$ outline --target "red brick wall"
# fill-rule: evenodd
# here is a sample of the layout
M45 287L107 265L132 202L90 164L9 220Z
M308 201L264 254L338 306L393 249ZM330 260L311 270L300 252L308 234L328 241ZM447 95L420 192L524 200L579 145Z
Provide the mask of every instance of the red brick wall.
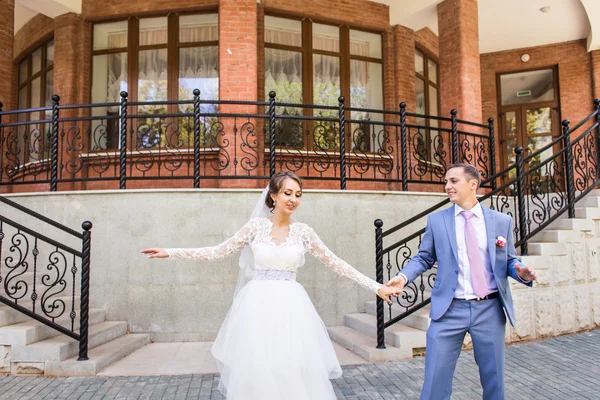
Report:
M345 23L357 28L363 28L383 31L389 28L389 7L383 4L362 0L348 0L344 1L332 0L262 0L261 4L267 12L271 12L275 11L279 13L294 15L302 17L310 17L323 22Z
M481 122L481 93L478 30L478 9L476 0L446 0L437 6L438 14L440 66L440 98L441 106L440 115L449 115L451 109L458 109L458 118L470 121Z
M38 14L25 24L14 36L14 60L18 62L21 58L48 40L53 36L54 26L54 20L42 14Z
M439 43L438 36L432 31L427 27L425 27L416 32L415 33L415 42L425 49L430 53L439 58Z
M3 109L8 110L13 108L14 86L15 81L13 63L13 46L14 24L14 0L0 0L0 74L3 78L0 82L0 100L3 104Z
M119 18L135 15L165 13L171 11L189 11L207 8L216 8L219 4L219 0L179 0L175 1L169 0L145 0L141 1L123 0L82 0L82 17L88 20L95 20Z
M593 93L593 97L596 99L600 98L600 50L595 50L590 53L591 59L592 75Z
M407 104L407 111L412 112L416 112L416 98L415 75L415 41L414 32L408 28L396 24L393 29L394 34L395 54L395 77L396 95L397 103L404 102Z
M593 98L591 58L586 49L585 40L576 41L522 49L491 53L481 55L481 84L483 109L483 116L486 121L489 116L497 119L498 113L496 78L498 73L520 71L554 66L558 65L559 90L560 98L561 118L577 122L592 112L593 106L592 102ZM530 55L530 61L525 63L519 59L524 52Z

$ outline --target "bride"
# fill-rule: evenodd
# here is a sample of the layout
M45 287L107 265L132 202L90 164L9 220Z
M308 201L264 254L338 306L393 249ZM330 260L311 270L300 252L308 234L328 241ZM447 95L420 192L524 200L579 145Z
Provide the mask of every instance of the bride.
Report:
M274 175L259 201L251 219L231 238L216 246L192 249L172 249L152 248L141 250L151 258L194 259L215 261L222 259L243 248L240 264L241 269L234 300L211 350L221 374L219 389L228 400L332 400L336 398L330 380L342 376L342 371L325 327L303 287L296 282L296 271L305 263L304 254L308 252L341 276L354 280L366 289L375 293L389 303L389 296L399 293L398 289L384 286L365 276L331 252L310 227L292 218L302 199L302 181L292 172L281 172Z

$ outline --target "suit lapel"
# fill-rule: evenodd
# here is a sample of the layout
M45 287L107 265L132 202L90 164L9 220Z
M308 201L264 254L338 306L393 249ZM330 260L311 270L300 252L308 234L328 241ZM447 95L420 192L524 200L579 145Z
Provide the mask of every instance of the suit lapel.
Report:
M456 261L458 264L457 245L455 222L454 205L445 210L444 216L444 220L446 229L448 235L451 248Z
M485 222L487 238L488 252L490 260L490 264L493 272L495 266L496 257L495 234L495 216L493 212L488 208L482 207Z

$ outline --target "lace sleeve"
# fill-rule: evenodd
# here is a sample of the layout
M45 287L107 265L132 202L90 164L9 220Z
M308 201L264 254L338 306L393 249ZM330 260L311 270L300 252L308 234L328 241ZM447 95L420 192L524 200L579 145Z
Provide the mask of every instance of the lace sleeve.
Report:
M309 252L320 261L332 269L337 274L355 281L356 282L365 288L376 293L382 285L364 275L334 254L331 250L329 250L316 234L312 228L307 227L306 238L306 245Z
M170 259L181 260L202 260L211 261L220 260L232 254L249 243L253 237L255 231L254 226L255 225L253 219L247 223L232 237L216 246L199 248L168 248L164 250L168 253Z

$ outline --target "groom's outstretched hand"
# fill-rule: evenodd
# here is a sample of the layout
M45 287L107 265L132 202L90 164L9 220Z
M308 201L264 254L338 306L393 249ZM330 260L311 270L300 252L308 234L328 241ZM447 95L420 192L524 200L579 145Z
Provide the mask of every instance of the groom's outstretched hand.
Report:
M537 279L538 279L536 270L527 266L516 263L515 266L516 271L518 275L522 280L530 282L535 280L537 284Z
M405 286L406 285L406 281L404 277L402 275L398 275L393 278L386 283L386 287L394 288L398 290L398 294L393 295L397 298Z

